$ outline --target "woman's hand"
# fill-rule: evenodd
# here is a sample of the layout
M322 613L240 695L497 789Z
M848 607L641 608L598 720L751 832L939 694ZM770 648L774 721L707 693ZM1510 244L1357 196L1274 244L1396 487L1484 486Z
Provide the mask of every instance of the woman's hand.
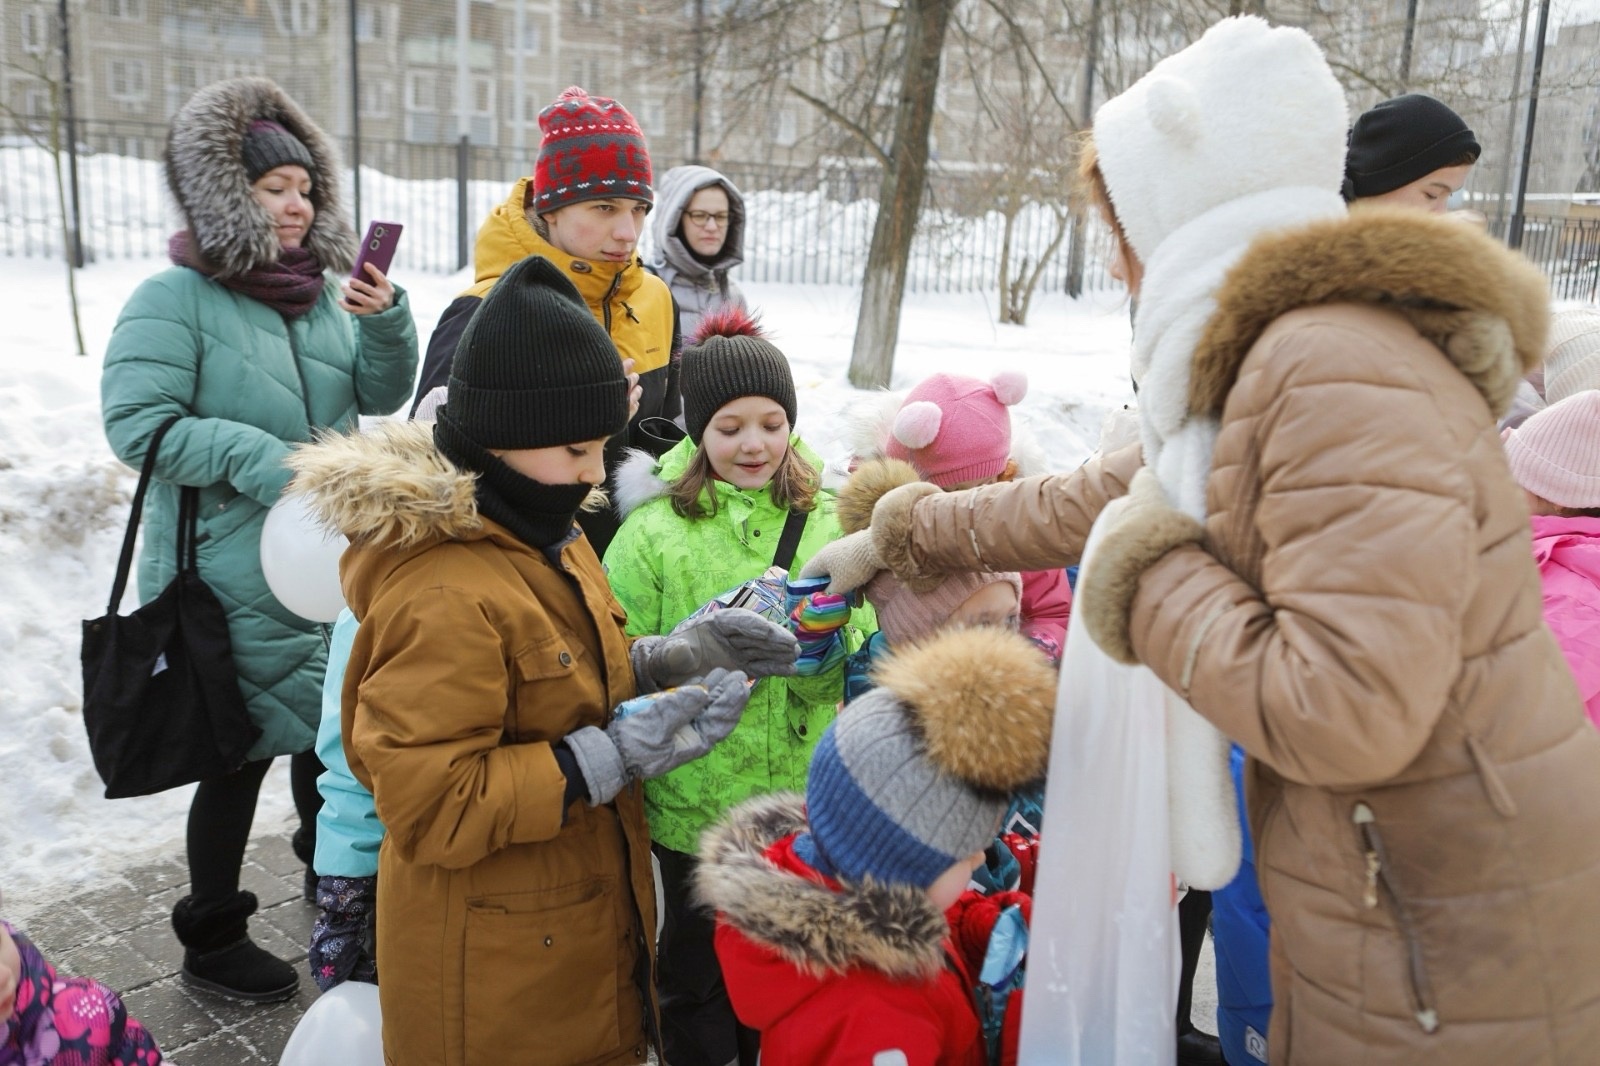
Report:
M635 360L628 358L623 360L623 367L629 387L629 400L628 421L631 423L639 409L642 398L642 387L639 374L634 372Z
M395 290L383 273L373 264L367 263L364 267L372 281L367 281L353 278L345 281L341 287L344 295L340 302L341 307L354 315L367 315L381 313L394 305Z

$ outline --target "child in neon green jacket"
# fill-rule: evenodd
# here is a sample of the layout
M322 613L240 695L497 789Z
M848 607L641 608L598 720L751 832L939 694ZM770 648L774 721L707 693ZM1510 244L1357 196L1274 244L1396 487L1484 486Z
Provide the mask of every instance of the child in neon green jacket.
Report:
M788 361L741 309L708 317L682 358L681 375L687 438L657 460L638 452L618 471L617 504L625 519L604 560L614 595L627 612L629 636L666 634L705 603L773 567L786 523L796 511L806 518L789 570L794 572L823 545L841 536L832 495L820 490L820 459L791 432L797 408ZM663 882L665 919L659 946L663 1035L667 1061L728 1063L753 1048L753 1032L741 1033L725 994L712 945L713 923L693 907L688 888L701 832L750 796L803 787L812 751L843 697L843 656L857 649L874 625L870 609L810 611L809 599L801 642L815 645L822 627L833 626L833 648L813 651L821 668L809 676L771 677L757 683L738 727L707 755L646 784L646 808Z

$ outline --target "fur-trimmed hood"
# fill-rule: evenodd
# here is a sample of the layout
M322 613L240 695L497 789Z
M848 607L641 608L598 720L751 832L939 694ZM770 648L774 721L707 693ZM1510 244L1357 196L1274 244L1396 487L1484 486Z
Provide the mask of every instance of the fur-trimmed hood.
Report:
M1227 275L1216 297L1217 306L1195 351L1189 387L1190 414L1219 416L1249 349L1275 319L1296 308L1339 302L1365 303L1397 311L1450 358L1483 396L1497 418L1506 411L1523 376L1542 360L1549 319L1548 282L1530 262L1468 224L1411 210L1372 206L1356 208L1348 217L1267 234L1256 241Z
M196 92L172 119L164 155L165 172L170 190L201 257L221 277L235 276L277 261L281 248L267 212L253 198L243 159L243 140L251 122L261 118L279 123L307 146L316 166L311 197L316 214L302 244L328 271L348 273L354 258L356 238L341 198L342 165L333 142L280 87L267 78L247 77L214 83Z
M943 966L947 922L923 890L873 882L845 883L842 892L775 866L764 854L771 845L806 828L804 800L794 793L777 793L753 799L730 811L724 821L702 835L695 895L745 937L770 948L789 964L813 976L842 973L854 967L866 967L899 979L928 979Z
M434 446L431 425L417 422L382 422L366 432L321 436L316 442L296 447L287 463L296 473L286 492L305 496L310 509L328 527L344 534L354 544L405 550L434 540L467 538L482 529L475 496L475 475L456 467Z

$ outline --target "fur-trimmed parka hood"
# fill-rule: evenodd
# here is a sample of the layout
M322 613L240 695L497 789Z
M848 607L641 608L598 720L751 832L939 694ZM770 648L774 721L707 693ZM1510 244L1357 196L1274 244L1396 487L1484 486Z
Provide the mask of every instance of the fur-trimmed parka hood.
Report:
M280 87L267 78L247 77L214 83L196 92L172 119L164 155L167 183L201 258L221 277L232 277L278 261L280 245L267 212L254 200L243 159L243 140L251 122L261 118L279 123L307 147L316 166L310 197L316 213L302 244L329 271L347 274L353 262L356 239L340 193L342 166L333 142Z
M1219 415L1247 354L1268 326L1281 315L1302 307L1341 302L1365 303L1397 311L1449 357L1484 397L1497 418L1507 409L1523 376L1542 360L1549 317L1548 285L1542 274L1520 255L1467 224L1411 210L1370 206L1355 208L1349 216L1268 234L1257 240L1230 271L1216 296L1217 306L1195 352L1189 390L1189 412L1198 415Z
M806 829L804 798L792 793L777 793L752 799L729 812L724 821L702 835L695 895L742 935L775 951L786 963L814 976L842 973L854 967L866 967L898 979L928 979L943 966L947 922L925 892L909 886L846 882L840 891L774 865L764 854L773 844Z
M366 432L322 436L316 442L297 447L287 462L296 473L286 492L305 496L311 511L329 528L343 533L353 544L403 550L437 540L470 537L482 528L475 497L475 475L452 464L434 445L431 425L417 422L383 422Z

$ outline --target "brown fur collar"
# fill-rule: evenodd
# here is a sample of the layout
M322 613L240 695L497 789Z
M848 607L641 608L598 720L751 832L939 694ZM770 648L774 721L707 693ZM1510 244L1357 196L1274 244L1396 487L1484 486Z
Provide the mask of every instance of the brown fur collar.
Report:
M928 979L943 965L947 921L923 891L906 886L886 885L869 880L847 884L841 893L775 867L763 856L766 849L779 840L806 828L804 802L796 793L777 793L746 801L702 837L695 895L745 936L767 946L794 965L816 976L865 966L895 978Z
M412 422L380 422L369 431L325 435L312 444L299 445L291 454L287 463L296 473L287 491L305 495L312 510L327 527L343 532L353 543L404 549L432 539L460 539L482 530L475 497L475 476L454 466L433 445L431 424Z
M1189 392L1190 414L1219 415L1248 351L1275 319L1297 308L1341 302L1367 303L1405 314L1421 335L1439 347L1481 392L1497 417L1507 409L1521 377L1542 360L1549 315L1547 281L1528 261L1470 225L1405 209L1367 207L1354 210L1348 217L1265 235L1256 241L1228 275L1216 297L1218 305L1195 354Z

